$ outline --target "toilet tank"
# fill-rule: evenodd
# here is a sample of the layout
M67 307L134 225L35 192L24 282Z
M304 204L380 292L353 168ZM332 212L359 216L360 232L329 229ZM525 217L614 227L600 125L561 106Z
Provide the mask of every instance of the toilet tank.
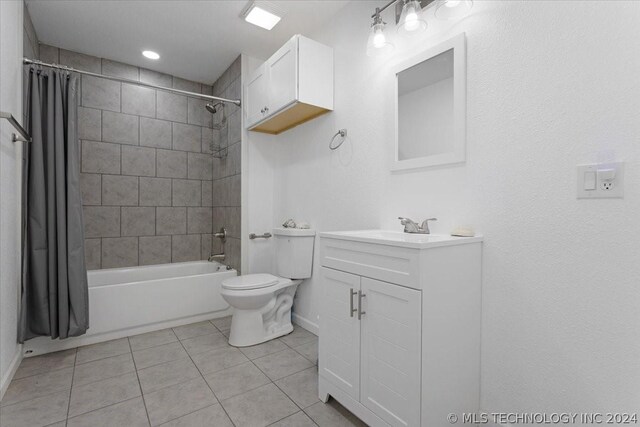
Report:
M312 269L315 232L316 231L309 229L277 228L273 230L273 235L275 239L276 274L281 277L293 279L303 279L311 277Z

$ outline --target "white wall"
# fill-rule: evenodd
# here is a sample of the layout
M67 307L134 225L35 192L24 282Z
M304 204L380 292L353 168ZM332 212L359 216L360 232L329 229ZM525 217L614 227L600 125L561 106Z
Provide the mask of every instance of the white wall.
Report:
M21 143L13 143L10 135L15 131L5 119L0 122L0 399L4 393L21 359L21 347L17 343L18 296L20 283L20 205ZM23 1L0 1L0 110L11 113L22 122L22 67L21 63L23 44Z
M482 407L490 411L640 411L640 248L640 172L640 50L640 2L532 2L476 1L472 15L449 28L431 19L426 37L407 43L388 59L366 58L365 48L371 13L380 2L352 2L320 32L308 36L335 48L335 111L271 139L262 149L278 148L273 158L274 178L273 226L286 217L309 221L318 230L363 229L377 227L402 229L395 218L400 214L419 220L432 216L440 217L433 232L446 233L456 224L470 224L486 235L483 272L483 352ZM468 96L466 165L391 175L393 136L393 81L389 71L393 63L462 31L467 32ZM613 158L627 161L625 200L575 200L575 165ZM295 306L296 314L316 323L318 308L318 258L316 254L314 277L300 286ZM346 126L350 139L334 153L327 148L331 135Z

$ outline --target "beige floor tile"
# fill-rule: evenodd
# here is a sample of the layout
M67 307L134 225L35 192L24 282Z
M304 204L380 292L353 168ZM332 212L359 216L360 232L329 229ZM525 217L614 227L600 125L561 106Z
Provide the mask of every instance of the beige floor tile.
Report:
M218 371L232 367L249 361L249 359L241 352L236 348L228 347L221 348L202 353L195 354L191 357L201 373L209 373Z
M274 381L284 377L303 370L313 366L311 362L292 349L288 349L283 351L266 356L253 360L253 361L270 379Z
M217 328L213 324L208 321L205 321L196 323L177 327L173 328L174 332L180 340L183 340L199 336L207 335L219 332Z
M297 347L301 345L312 341L318 338L313 334L298 326L294 326L294 331L288 335L278 338L290 347Z
M163 329L165 330L155 331L130 337L131 348L133 351L145 349L177 341L178 340L172 329Z
M187 381L201 376L199 372L189 357L143 369L138 371L139 380L144 394L150 393L165 387Z
M105 342L82 347L78 348L76 364L80 364L128 353L130 352L128 338L123 338Z
M56 370L74 366L75 361L76 349L73 349L45 354L43 355L25 358L22 361L13 379L15 380L42 373L47 373Z
M66 419L69 400L69 391L62 391L56 393L25 401L0 408L0 426L5 427L38 427L48 425Z
M218 330L222 331L226 331L230 329L232 316L228 316L222 318L214 319L210 321Z
M83 385L124 374L130 372L134 372L135 368L131 354L125 354L103 359L76 366L73 378L73 385L74 387Z
M315 423L302 411L301 411L287 417L270 425L270 427L317 427Z
M276 385L282 390L301 408L305 408L319 402L318 383L318 372L316 366L313 367L289 376L275 382Z
M216 330L214 334L205 335L183 340L182 343L184 347L190 355L194 355L200 353L228 346L228 339L223 334Z
M354 426L361 427L366 427L366 424L358 419L352 414L348 412L345 408L332 399L327 405L322 402L319 402L305 409L305 413L320 427L350 427Z
M164 388L153 393L145 394L145 401L151 423L154 426L164 423L212 405L218 403L216 398L203 378L197 378L186 382Z
M237 366L220 371L204 375L204 377L219 400L223 400L248 391L264 385L270 383L270 380L256 367L252 363L248 362Z
M138 370L176 360L188 357L188 355L181 344L182 343L176 341L176 342L171 343L133 352L136 367Z
M317 337L315 340L301 345L293 348L294 350L316 365L318 364L318 342Z
M117 426L136 427L148 427L149 424L143 400L140 396L129 400L106 407L72 418L68 419L67 427L113 427Z
M58 370L48 373L39 374L12 381L9 386L1 403L2 406L33 399L46 395L49 395L58 391L67 390L71 388L73 369L72 367Z
M299 411L298 407L281 391L273 384L269 384L223 401L221 403L231 419L236 426L251 427L263 427L285 418Z
M247 356L251 360L259 358L267 355L285 350L287 347L284 343L276 339L277 340L273 340L253 346L239 348L240 351Z
M73 387L71 394L71 400L69 408L69 418L134 398L141 395L138 379L135 372L131 372L117 377L107 379L76 387Z
M197 411L174 420L162 425L162 427L230 427L234 427L231 421L220 404L216 404Z

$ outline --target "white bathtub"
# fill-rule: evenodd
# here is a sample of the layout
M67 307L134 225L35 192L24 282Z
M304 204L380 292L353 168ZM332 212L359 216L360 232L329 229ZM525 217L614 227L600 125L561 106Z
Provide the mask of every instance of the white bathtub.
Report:
M238 275L236 270L226 270L225 266L215 262L197 261L190 262L137 267L96 270L88 271L90 328L84 336L62 340L52 340L48 337L39 337L28 341L22 346L26 357L75 347L210 319L222 317L231 314L231 309L221 295L221 284L224 279Z

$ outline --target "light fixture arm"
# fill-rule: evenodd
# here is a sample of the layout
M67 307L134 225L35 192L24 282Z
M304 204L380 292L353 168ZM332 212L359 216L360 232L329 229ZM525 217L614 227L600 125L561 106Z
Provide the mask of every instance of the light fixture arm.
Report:
M405 4L405 0L392 0L381 8L376 8L376 11L370 16L374 19L391 6L397 3ZM423 9L436 0L419 0L420 4ZM396 10L396 24L399 22L400 14L398 10Z

